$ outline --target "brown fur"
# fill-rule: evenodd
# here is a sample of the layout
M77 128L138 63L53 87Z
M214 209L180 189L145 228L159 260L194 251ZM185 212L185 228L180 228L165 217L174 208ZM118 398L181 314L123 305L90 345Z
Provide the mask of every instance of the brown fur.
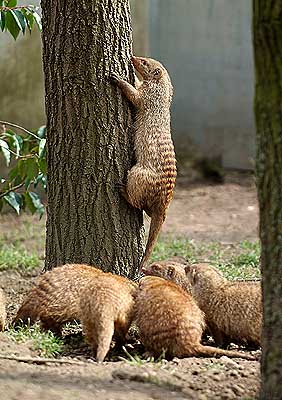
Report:
M137 111L135 126L135 148L137 163L128 173L127 180L122 192L127 201L134 207L144 210L151 218L151 222L147 244L140 268L146 264L151 254L162 225L165 219L168 206L173 196L176 176L176 163L174 149L170 131L170 106L173 92L173 88L167 71L159 62L148 58L132 57L132 61L135 68L139 73L143 80L137 89L125 81L120 79L113 74L112 78L125 95L133 104Z
M181 287L188 292L191 293L191 286L190 282L186 276L185 270L185 266L188 265L185 259L181 259L180 257L174 257L170 259L163 261L158 261L142 268L141 272L148 276L149 275L153 276L157 276L173 282Z
M136 299L136 323L139 328L141 340L147 350L155 356L159 356L164 350L167 356L174 357L204 356L211 357L215 357L225 355L229 357L239 357L249 359L255 359L252 356L239 352L220 349L208 346L204 346L200 343L203 330L205 326L204 318L204 314L199 308L191 295L175 284L158 277L148 276L140 280L140 289Z
M232 341L239 342L245 342L257 346L261 345L262 313L262 308L261 285L259 281L236 281L230 282L215 268L207 264L196 264L185 268L187 276L191 283L193 296L206 316L206 322L217 345L225 346Z
M91 266L82 264L68 264L56 268L41 275L37 280L34 286L27 295L13 322L16 324L21 321L24 323L28 322L33 323L40 319L43 329L49 329L58 334L60 334L62 326L67 322L78 319L79 305L79 300L82 289L86 286L98 275L103 274L101 270Z
M6 315L5 302L6 304L5 297L3 290L0 289L0 331L3 331L5 329Z
M81 294L80 303L80 312L79 317L87 340L91 345L96 357L97 362L102 362L109 351L113 334L119 342L124 342L126 334L129 328L133 318L133 310L134 302L133 295L137 289L137 285L126 278L109 273L98 276L86 287Z

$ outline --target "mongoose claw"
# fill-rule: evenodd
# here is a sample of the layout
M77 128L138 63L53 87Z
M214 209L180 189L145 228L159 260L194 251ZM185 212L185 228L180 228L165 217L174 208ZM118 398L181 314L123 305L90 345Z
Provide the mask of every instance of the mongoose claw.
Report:
M126 184L121 181L120 181L116 183L115 186L117 189L121 190L125 188L126 186Z
M119 76L117 74L113 73L109 76L110 83L111 82L113 84L117 84L120 80Z

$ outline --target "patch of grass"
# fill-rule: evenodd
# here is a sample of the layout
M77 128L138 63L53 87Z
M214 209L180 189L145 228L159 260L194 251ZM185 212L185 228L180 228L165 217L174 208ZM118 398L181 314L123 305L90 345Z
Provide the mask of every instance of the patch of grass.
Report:
M137 353L131 355L124 346L122 348L125 353L127 357L128 358L123 357L119 357L119 359L131 365L140 366L149 363L154 363L158 364L159 363L164 359L165 359L165 351L163 351L161 355L155 360L154 357L141 358Z
M221 270L228 279L254 279L260 277L259 263L260 255L260 245L258 241L255 242L247 241L246 240L236 244L225 244L217 242L203 243L197 243L191 240L183 238L173 238L171 241L169 237L160 237L160 238L155 248L151 259L152 261L168 259L173 256L181 256L187 259L190 263L201 262L208 262Z
M39 355L45 357L54 357L63 352L63 340L57 337L50 331L42 331L39 326L36 324L32 326L20 326L16 328L10 328L7 333L9 337L13 339L16 342L22 343L27 342L31 342L32 348L33 349L39 352Z
M11 246L6 245L2 245L2 247L0 243L0 271L11 269L13 269L29 271L40 266L41 262L38 256L34 253L28 253L26 249L25 249L20 246L10 245Z
M197 247L194 241L179 237L175 239L169 240L169 238L160 238L157 243L154 250L151 258L152 262L159 260L164 260L174 256L180 256L185 258L192 262L196 262Z

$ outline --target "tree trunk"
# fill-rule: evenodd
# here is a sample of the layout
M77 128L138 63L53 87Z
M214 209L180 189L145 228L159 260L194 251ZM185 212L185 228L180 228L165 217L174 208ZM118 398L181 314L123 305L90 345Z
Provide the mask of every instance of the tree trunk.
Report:
M253 26L254 30L254 43L256 78L255 111L257 130L257 181L260 212L260 236L262 249L261 258L263 296L264 308L263 347L261 368L262 376L262 382L260 398L265 400L282 399L282 19L282 2L278 0L254 0L253 4L254 12Z
M131 208L121 196L116 184L125 179L127 172L133 164L133 138L130 130L131 122L131 113L128 102L122 98L121 94L109 81L109 74L115 72L132 82L134 77L130 59L132 51L131 24L128 0L100 0L84 1L42 0L43 40L43 60L45 79L47 126L47 168L48 190L46 255L46 269L68 262L87 263L99 266L105 271L110 271L134 278L143 252L143 225L142 212Z

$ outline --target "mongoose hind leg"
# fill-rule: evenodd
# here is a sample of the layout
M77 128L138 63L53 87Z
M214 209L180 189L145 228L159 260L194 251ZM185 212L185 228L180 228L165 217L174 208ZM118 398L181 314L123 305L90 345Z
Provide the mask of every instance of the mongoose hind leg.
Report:
M151 206L155 200L155 190L157 178L152 170L144 167L137 164L129 171L127 179L126 190L127 197L130 204L136 208L150 210Z

